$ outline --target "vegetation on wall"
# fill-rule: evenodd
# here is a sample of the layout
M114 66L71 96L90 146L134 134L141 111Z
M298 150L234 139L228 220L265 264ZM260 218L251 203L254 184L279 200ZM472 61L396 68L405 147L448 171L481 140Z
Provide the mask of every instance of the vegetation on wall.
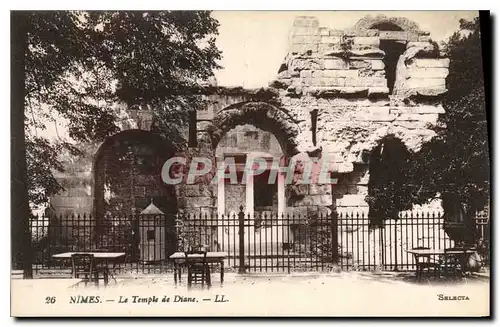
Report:
M435 130L438 135L417 154L413 169L413 177L414 182L424 186L430 193L440 193L443 200L443 208L451 214L454 210L454 204L460 204L464 211L466 221L470 221L478 210L482 209L488 204L490 185L489 151L488 142L488 129L486 115L486 110L479 17L472 21L460 20L460 26L461 30L453 34L443 48L450 59L449 75L447 79L448 93L444 103L446 114L440 116L438 125Z
M387 219L395 216L397 211L410 209L409 205L426 203L429 199L438 196L443 200L443 207L448 220L458 219L456 215L457 206L461 207L464 213L465 223L471 224L476 212L484 208L489 202L490 176L488 138L480 32L479 17L472 21L460 20L460 31L455 32L443 46L443 50L450 61L449 74L447 78L447 86L448 92L443 103L446 113L440 116L435 131L437 135L418 152L408 154L408 158L401 161L405 166L390 161L402 155L394 153L389 157L371 158L370 189L367 200L370 205L370 214L377 219ZM372 152L375 157L380 150L380 146ZM379 172L374 173L372 169Z

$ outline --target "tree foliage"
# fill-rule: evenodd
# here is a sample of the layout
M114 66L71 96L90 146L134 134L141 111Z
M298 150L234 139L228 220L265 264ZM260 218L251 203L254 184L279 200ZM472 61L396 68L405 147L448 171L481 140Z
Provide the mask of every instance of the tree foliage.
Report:
M432 193L440 193L442 198L445 211L455 204L460 203L464 210L467 218L472 218L476 211L483 209L488 202L489 197L490 179L488 135L486 113L479 17L472 21L460 20L460 31L455 32L445 45L444 49L450 60L449 74L447 78L447 85L448 91L444 104L446 114L439 116L439 123L435 129L437 136L417 154L413 169L413 179Z
M58 140L55 144L43 139L39 132L46 128L44 123L53 121L57 116L66 120L70 138L79 142L99 141L118 131L116 121L119 104L141 108L152 109L156 119L181 122L185 119L185 112L197 106L200 100L196 95L200 81L206 80L216 68L220 53L215 44L218 22L210 16L210 12L198 11L113 12L109 11L87 12L49 11L45 12L26 12L27 32L25 87L25 110L27 137L28 183L30 187L30 201L37 203L45 201L50 194L58 193L61 187L51 172L55 170L61 171L63 167L56 157L61 150L75 151L70 143ZM161 126L174 126L164 122Z
M372 152L370 156L370 179L368 185L368 194L366 200L370 207L370 225L379 227L384 219L397 219L399 211L410 209L413 203L413 192L414 186L407 180L410 173L410 165L412 154L406 147L402 141L393 136L386 136Z
M472 21L460 20L460 31L455 32L443 46L443 50L450 59L449 74L447 78L447 93L443 103L446 113L440 116L435 128L436 136L429 142L425 144L419 152L409 154L410 158L400 160L407 166L391 163L387 158L377 162L387 162L391 167L379 168L374 176L371 170L369 195L366 200L370 203L370 211L383 219L394 217L394 211L409 210L412 204L422 204L435 197L441 197L445 213L456 214L457 203L463 208L466 218L471 219L477 211L483 209L488 202L490 183L488 137L485 100L479 17ZM378 176L385 172L386 176ZM402 185L401 179L406 180Z

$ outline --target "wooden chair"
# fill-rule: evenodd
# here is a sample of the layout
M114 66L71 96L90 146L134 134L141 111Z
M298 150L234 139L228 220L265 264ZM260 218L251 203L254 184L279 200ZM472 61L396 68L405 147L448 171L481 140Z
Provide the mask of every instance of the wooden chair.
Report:
M459 277L463 277L465 270L465 266L467 255L468 248L458 247L453 247L451 248L446 248L444 257L441 265L441 269L446 277L452 277L456 278ZM452 252L459 251L461 253L456 253L450 254L446 252Z
M206 257L208 252L199 250L197 251L191 251L185 252L187 269L188 271L187 283L188 289L191 289L193 284L201 284L202 290L206 283L208 290L211 286L211 275L210 267L207 262ZM189 254L195 254L202 256L198 258L188 258Z
M108 283L108 274L107 267L101 267L96 264L95 259L93 254L74 254L71 256L72 260L72 270L74 278L82 278L86 286L90 282L95 282L96 286L100 285L99 284L99 279L101 273L103 276L104 284L107 285Z
M435 276L438 271L440 267L440 264L436 261L431 258L431 255L415 255L416 267L416 277L417 281L421 281L424 273L424 271L426 271L430 274L431 270L433 272ZM430 248L428 247L414 247L413 250L430 250Z

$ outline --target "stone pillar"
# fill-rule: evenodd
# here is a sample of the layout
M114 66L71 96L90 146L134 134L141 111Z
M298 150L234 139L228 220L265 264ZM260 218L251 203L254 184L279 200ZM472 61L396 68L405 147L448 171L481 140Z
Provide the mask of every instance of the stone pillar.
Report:
M223 177L224 175L224 163L217 160L218 161L217 168L217 213L219 218L222 214L225 214L225 189L224 184L225 182Z
M286 226L286 220L285 213L286 207L285 186L285 182L286 178L285 173L278 170L277 180L278 186L277 184L278 198L278 217L277 222L279 226L277 233L278 237L281 238L281 243L288 243L293 240L289 240L289 226Z
M277 189L278 195L277 193L278 199L278 212L280 218L285 212L286 205L285 190L285 174L281 172L278 171L277 180L278 186L277 184Z
M253 218L254 208L254 193L253 174L251 173L247 173L245 182L246 188L246 195L245 210L246 214L250 214Z

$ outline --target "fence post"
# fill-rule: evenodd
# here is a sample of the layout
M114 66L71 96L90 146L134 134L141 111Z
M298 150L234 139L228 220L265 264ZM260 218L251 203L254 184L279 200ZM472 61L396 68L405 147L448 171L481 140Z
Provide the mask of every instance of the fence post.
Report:
M336 209L334 205L332 205L331 216L331 241L332 263L336 265L337 265L339 260L338 245L338 215Z
M239 206L240 212L238 213L239 227L239 268L238 273L241 274L245 273L245 269L244 250L244 224L245 214L243 211L243 206Z
M394 250L395 258L394 271L398 272L398 245L397 228L397 224L399 221L399 216L396 216L396 218L394 221Z

